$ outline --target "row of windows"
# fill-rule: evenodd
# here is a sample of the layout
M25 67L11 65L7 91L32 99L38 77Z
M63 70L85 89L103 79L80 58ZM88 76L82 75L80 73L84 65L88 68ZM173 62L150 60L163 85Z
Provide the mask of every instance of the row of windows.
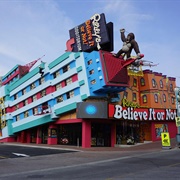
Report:
M142 76L140 79L140 82L141 86L145 86L145 80ZM157 83L155 79L152 79L152 87L155 87L153 88L157 87ZM133 86L136 87L137 87L137 79L134 78L133 81ZM160 88L163 88L164 87L163 82L161 79L159 82ZM174 90L173 86L171 83L169 86L169 89L172 93Z
M23 89L23 90L19 92L14 95L14 100L21 96L21 94L23 95L27 93L29 91L34 89L38 86L44 83L45 83L45 77L43 77L38 80L39 81L34 82L27 87ZM59 76L60 76L60 70L62 69L63 74L64 73L68 71L69 69L70 71L70 64L69 64L65 66L61 68L61 69L57 71L54 73L53 72L53 77L54 79ZM67 83L68 85L68 82Z
M43 103L42 106L35 107L31 110L28 110L24 112L22 116L25 118L29 117L30 115L30 111L32 111L32 115L36 115L39 114L39 109L41 109L41 111L46 111L46 114L48 109L49 111L49 107L47 102L45 103ZM66 94L60 96L56 98L56 102L59 103L64 101L65 100L64 95L66 96L66 99L69 99L74 97L75 96L74 91L72 91L65 93ZM16 121L20 120L20 115L18 115L15 117Z
M20 92L15 94L14 96L14 100L15 100L22 95L19 94L25 95L23 94L25 94L29 91L35 88L39 85L43 84L44 82L45 84L45 78L43 77L41 78L36 82L38 83L35 83L35 82L31 84L26 88L25 88ZM27 91L28 87L30 87L30 89L28 90Z
M158 94L154 94L154 102L157 103L159 102L159 95ZM132 93L132 101L137 101L137 94L136 93ZM147 103L147 95L143 95L142 97L142 101L143 103ZM166 102L166 95L164 94L163 93L162 98L163 102ZM171 103L174 104L175 104L175 97L172 96L171 99ZM125 90L124 95L123 97L127 99L128 97L128 91L127 93Z
M72 82L72 77L70 77L68 78L62 82L59 83L55 85L55 91L56 91L62 88L62 84L63 82L65 87L66 86L72 83L73 81ZM39 99L47 95L46 90L45 88L44 91L43 89L40 93L40 95ZM30 96L31 100L29 100L31 102L33 102L37 100L38 98L37 99L37 94L33 95L31 98ZM28 100L29 98L23 101L23 106L27 105L28 103L29 105L28 101ZM19 104L18 104L16 105L15 106L15 110L19 109ZM69 95L67 95L67 98L69 98Z

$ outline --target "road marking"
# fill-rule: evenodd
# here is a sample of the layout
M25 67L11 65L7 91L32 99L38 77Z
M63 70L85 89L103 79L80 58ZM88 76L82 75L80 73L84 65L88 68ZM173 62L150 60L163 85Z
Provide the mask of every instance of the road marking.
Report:
M18 153L11 153L17 156L25 157L29 157L29 155Z
M168 167L172 167L175 166L180 165L180 163L174 163L176 164L168 165Z
M1 156L0 157L0 158L5 159L7 157Z

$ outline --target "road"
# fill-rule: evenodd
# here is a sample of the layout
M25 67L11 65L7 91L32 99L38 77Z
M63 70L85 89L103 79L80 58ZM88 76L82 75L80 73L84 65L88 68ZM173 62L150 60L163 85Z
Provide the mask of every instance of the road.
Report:
M28 157L44 155L53 154L64 153L75 152L75 151L59 149L45 148L39 148L35 146L30 147L22 146L8 145L0 144L0 159L11 158L24 157Z
M120 180L118 179L129 180L135 179L138 180L142 179L151 180L162 180L166 179L173 180L179 179L180 175L180 148L172 148L174 149L164 150L148 151L144 150L138 151L85 151L62 153L53 154L29 157L18 158L4 159L0 159L0 180L19 180L24 179L30 180L39 179L52 180L56 179L69 180ZM26 153L20 152L24 154Z

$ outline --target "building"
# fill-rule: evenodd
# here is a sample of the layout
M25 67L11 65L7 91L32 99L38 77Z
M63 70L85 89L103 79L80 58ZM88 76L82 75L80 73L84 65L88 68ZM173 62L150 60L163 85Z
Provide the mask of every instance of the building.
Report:
M77 145L85 148L93 146L108 146L113 147L117 144L127 144L128 137L133 137L136 142L153 141L160 140L160 136L161 132L169 132L171 138L176 137L177 129L175 124L176 110L174 89L176 86L175 78L165 76L159 73L148 70L143 71L144 76L128 75L125 62L113 57L111 53L104 51L94 51L90 52L67 52L62 55L50 63L41 62L37 67L35 60L31 64L31 68L34 64L34 69L29 68L21 77L19 67L25 66L17 66L8 72L2 79L2 85L0 88L1 131L0 142L10 142L55 144L72 145Z

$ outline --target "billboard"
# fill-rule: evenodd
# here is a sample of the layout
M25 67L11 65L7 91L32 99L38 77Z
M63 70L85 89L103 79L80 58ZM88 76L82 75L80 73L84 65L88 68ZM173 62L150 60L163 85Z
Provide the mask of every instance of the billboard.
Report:
M77 118L96 118L100 119L98 118L108 118L108 113L107 115L108 111L107 110L108 106L107 102L79 102L81 103L77 103Z
M89 52L95 50L100 50L100 49L108 51L113 51L113 23L109 22L111 23L106 24L106 21L105 16L102 12L102 14L94 14L90 19L79 25L70 30L69 31L70 38L67 42L66 45L67 49L66 51L78 52L80 51Z

